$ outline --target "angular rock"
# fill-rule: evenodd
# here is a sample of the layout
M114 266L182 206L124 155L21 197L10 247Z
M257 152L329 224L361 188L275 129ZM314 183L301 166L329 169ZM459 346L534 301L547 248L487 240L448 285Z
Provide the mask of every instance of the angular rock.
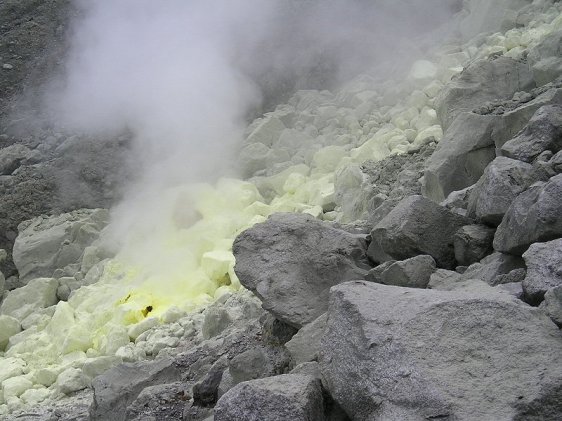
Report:
M241 421L308 421L312 420L319 421L324 420L324 405L320 381L310 376L288 374L241 383L230 390L219 399L215 408L215 421L230 421L234 420Z
M235 271L242 284L256 294L262 301L264 308L286 323L298 328L314 320L326 310L328 301L329 287L353 279L363 279L369 266L366 255L366 241L363 235L353 234L317 220L306 214L274 214L266 222L258 224L239 235L234 242L233 251L236 258Z
M459 228L470 223L469 219L454 213L421 196L411 196L404 199L384 218L374 227L371 233L372 240L368 252L370 256L378 253L378 249L398 260L407 259L422 254L427 254L434 258L438 266L446 268L455 268L455 261L453 245L454 235Z
M505 294L494 294L491 288L483 292L441 291L392 287L355 280L332 288L327 329L322 345L320 365L329 392L353 420L480 419L528 419L523 416L533 409L536 419L554 419L562 417L562 367L559 363L562 340L557 328L544 313Z
M383 271L380 276L380 284L416 288L426 288L429 282L431 274L436 270L436 262L430 255L419 255L406 260L394 262Z
M509 208L495 234L493 245L495 250L507 253L521 255L532 243L554 239L562 236L562 188L562 174L553 177L546 183L537 183L517 197Z
M424 185L422 190L424 195L440 202L453 191L461 190L477 182L486 167L496 156L494 148L499 149L525 127L531 118L539 108L545 105L562 104L562 89L554 88L542 92L530 101L517 104L516 108L500 113L488 114L461 113L446 131L435 152L427 161L425 165Z
M514 270L520 269L524 269L525 265L524 261L520 257L496 252L486 257L479 262L473 264L468 267L465 272L461 275L462 279L479 279L493 286L497 285L498 277L510 273Z
M325 330L327 319L327 315L323 314L315 320L301 328L285 345L289 352L295 365L315 361L318 359L318 354L320 350L320 342Z
M444 128L448 128L458 115L462 112L468 112L479 106L486 101L511 98L517 92L530 90L535 87L532 71L528 63L507 57L501 57L491 60L479 60L472 63L455 79L448 83L436 99L436 107L438 115Z
M133 402L145 387L160 384L174 382L180 380L180 372L175 366L172 360L165 358L154 360L155 361L122 364L97 377L92 383L94 398L90 411L90 419L104 421L109 419L117 421L125 420L127 407Z
M468 207L468 203L470 195L475 186L473 185L458 191L454 191L449 194L446 199L439 204L451 210L456 213L466 216Z
M525 298L529 303L536 304L540 303L543 299L546 292L550 289L562 285L562 238L548 242L532 244L529 248L523 255L527 268L527 273L523 283Z
M73 263L78 263L85 248L98 238L101 230L107 225L109 218L109 212L104 209L83 209L47 218L40 217L24 222L18 226L19 234L15 241L13 252L14 262L19 272L20 282L25 283L31 279L42 276L53 276L54 271Z
M539 87L554 80L562 74L562 31L551 32L546 36L537 45L530 49L528 56L529 61L531 65L535 81Z
M488 166L485 170L483 175L476 184L469 198L468 216L474 218L478 219L488 224L496 226L500 224L505 213L513 201L517 196L531 185L539 180L538 176L533 166L524 162L504 157L497 157Z
M180 382L155 385L146 387L140 392L138 396L128 407L126 413L126 420L131 421L166 420L178 420L182 419L182 414L187 401L189 400L189 395L187 385Z
M546 292L544 297L544 301L541 305L550 318L560 327L562 327L562 285L560 285L550 289Z
M20 144L14 144L0 150L0 175L7 175L12 174L13 171L19 167L20 163L24 160L31 151L28 147Z
M21 322L17 319L13 317L6 315L0 315L0 352L5 350L7 344L10 337L18 333L22 330L21 326Z
M457 262L461 265L467 266L479 261L486 256L493 250L492 246L495 230L484 225L468 225L461 228L455 233L454 242L454 251Z
M369 271L365 277L366 280L370 282L382 283L382 273L389 267L397 261L395 260L387 260ZM372 256L370 257L374 260Z
M58 280L50 278L38 278L29 282L26 286L10 291L0 307L0 314L7 315L21 321L31 314L41 309L52 306L57 303L56 293L58 286Z
M423 194L436 201L443 201L451 192L462 190L478 181L487 165L495 158L494 138L503 126L503 122L501 116L485 116L469 113L463 113L458 116L445 133L444 137L439 143L435 152L426 162L424 178Z
M505 283L497 285L498 286L494 287L500 291L505 292L520 300L522 300L524 296L523 290L521 282L508 282L510 283Z
M245 381L272 376L286 372L290 362L290 356L287 350L283 348L273 347L256 347L247 350L233 357L229 364L229 373L234 385Z
M529 122L529 124L515 137L504 144L501 148L502 155L525 162L531 162L544 151L549 150L556 153L562 149L562 105L547 105L538 109Z
M193 396L194 404L200 406L209 406L215 404L218 399L218 391L224 372L228 365L226 358L221 358L214 364L202 380L196 383L193 387Z

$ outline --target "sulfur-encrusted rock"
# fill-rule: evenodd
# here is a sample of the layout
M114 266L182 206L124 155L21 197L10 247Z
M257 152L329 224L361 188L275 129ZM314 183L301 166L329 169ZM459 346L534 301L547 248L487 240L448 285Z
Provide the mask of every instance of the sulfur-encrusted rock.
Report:
M323 340L320 364L325 383L331 395L352 419L366 420L477 419L525 419L531 413L538 419L552 420L562 416L562 366L558 363L562 348L562 339L557 328L541 310L529 306L505 293L497 293L490 287L468 291L441 291L392 287L355 280L332 288L326 333Z
M242 285L254 292L262 301L263 307L281 320L298 328L320 316L327 308L329 288L339 283L354 279L362 279L369 267L366 255L366 243L365 236L348 232L304 214L274 214L264 223L258 224L239 235L234 242L233 251L236 258L235 271Z
M9 338L14 335L21 331L21 322L17 319L13 317L4 314L0 316L0 351L3 351L8 343Z
M495 234L493 245L495 250L508 253L521 255L533 242L547 241L562 236L562 188L562 174L553 177L546 183L537 183L517 197L507 211Z
M10 291L0 307L0 314L8 315L22 321L31 314L39 310L53 305L57 303L56 293L58 285L58 280L50 278L38 278L29 282L26 286Z
M488 166L470 194L468 210L468 216L478 219L488 224L496 226L500 224L504 214L517 196L535 182L540 180L533 166L527 163L505 157L497 157Z
M311 376L292 374L287 374L268 378L244 382L234 387L219 399L215 408L215 421L288 421L324 421L324 404L320 381Z
M458 215L422 196L411 196L404 199L384 218L374 227L371 233L373 240L369 247L368 255L376 255L381 251L398 260L406 259L422 254L427 254L434 258L438 266L446 268L455 268L455 259L453 245L454 235L459 228L470 223L469 219Z
M550 289L562 285L562 239L558 239L549 242L532 244L529 248L523 255L527 268L527 273L523 283L525 299L534 304L538 304L543 299L546 292Z
M562 149L562 105L547 105L538 109L529 122L529 124L515 137L504 144L501 148L501 153L506 156L515 159L526 162L531 162L544 151L549 150L555 153Z

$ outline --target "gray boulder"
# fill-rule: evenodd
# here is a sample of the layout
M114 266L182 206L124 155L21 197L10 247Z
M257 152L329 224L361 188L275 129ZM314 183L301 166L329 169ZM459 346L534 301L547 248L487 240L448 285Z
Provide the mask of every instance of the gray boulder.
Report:
M315 361L317 360L320 349L320 345L321 339L324 334L327 319L327 315L323 314L315 320L301 328L285 346L289 352L295 365Z
M61 269L70 264L79 263L84 249L99 237L100 232L107 224L109 220L109 212L104 209L83 209L51 217L45 217L41 216L22 223L18 226L19 234L15 241L13 252L14 262L19 272L19 280L24 284L31 279L43 276L49 277L53 275L56 269Z
M529 50L528 59L532 67L533 74L535 81L539 86L545 84L554 80L562 74L562 30L550 33L542 39L540 43Z
M494 293L493 287L482 291L440 291L392 287L355 280L332 288L326 335L323 340L320 363L326 386L331 395L354 420L488 419L523 419L534 410L535 418L554 420L562 417L562 367L559 363L562 340L557 328L541 310L529 306L505 293Z
M487 101L510 98L517 92L530 90L535 87L532 71L528 63L503 56L492 60L484 59L473 62L456 78L449 82L436 98L436 110L444 128L448 128L459 114L463 112L469 112Z
M446 131L435 152L426 162L424 177L423 194L438 202L444 200L451 192L461 190L472 185L478 181L487 165L497 156L495 150L500 148L523 129L538 109L545 105L562 104L562 89L552 88L536 93L536 97L526 102L518 102L513 110L505 105L498 106L497 113L461 113ZM498 112L502 108L507 108L507 111Z
M482 221L485 223L496 226L500 224L505 213L515 198L532 184L539 180L535 170L533 166L527 163L505 157L497 157L488 166L485 170L483 175L476 184L469 198L468 216Z
M138 396L128 407L126 413L126 421L132 421L165 420L177 420L182 419L183 410L189 397L189 393L187 385L181 382L173 382L175 383L153 385L149 386L142 390ZM107 418L113 420L116 418Z
M562 188L562 173L550 179L547 183L538 183L519 195L510 206L496 232L493 244L495 250L507 253L521 255L532 243L554 239L562 236Z
M533 304L537 304L542 301L546 292L550 289L562 285L562 239L558 239L549 242L532 244L529 248L523 255L527 268L527 273L523 283L523 287L526 300Z
M544 300L541 306L552 320L560 327L562 327L562 285L560 285L550 289L545 293Z
M380 280L381 284L415 288L426 288L429 282L431 274L436 270L436 262L430 255L420 255L402 261L398 261L391 264L381 273Z
M365 279L369 281L370 282L382 283L382 273L389 267L397 261L395 260L388 260L378 265L369 271L365 277Z
M461 228L455 233L454 240L454 251L456 260L460 265L467 266L479 261L492 252L492 246L495 230L484 225L468 225Z
M230 390L219 399L215 408L214 421L288 421L324 421L324 405L320 381L310 376L294 374L287 374L278 376L241 383Z
M394 209L373 228L371 235L373 239L368 250L369 256L378 254L380 250L398 260L407 259L422 254L427 254L434 258L438 266L446 268L455 268L455 259L453 245L454 235L459 228L470 223L469 219L458 215L422 196L411 196L400 201Z
M94 397L90 412L90 419L102 421L111 420L118 421L125 420L127 408L139 395L146 387L175 382L180 380L180 372L172 360L164 358L151 361L122 364L107 371L93 380L92 385Z
M0 175L7 175L11 174L19 167L21 162L24 161L31 151L28 147L20 144L14 144L0 150Z
M366 243L365 236L348 232L317 220L309 215L301 214L274 214L264 223L258 224L239 235L234 242L233 251L236 258L235 271L242 284L256 294L261 300L264 308L286 323L298 328L314 320L327 310L329 290L333 285L353 279L363 279L369 267L366 255Z
M514 270L525 268L524 260L518 256L515 256L496 252L486 257L479 262L473 264L468 267L465 272L461 275L462 279L479 279L493 286L497 285L499 283L498 278L499 276L508 274Z
M531 162L544 151L549 150L555 153L562 149L562 105L549 105L539 108L529 122L529 124L515 137L504 144L501 148L501 153L506 156L522 161Z
M495 158L494 136L501 131L497 128L504 126L501 116L486 116L470 113L462 113L454 121L444 134L443 138L439 143L435 152L426 162L424 177L423 194L432 199L439 202L444 200L451 192L462 190L478 181L487 165Z
M228 371L234 385L245 381L268 377L286 373L289 369L291 362L290 354L286 348L273 345L275 346L260 346L246 350L232 358L229 363Z

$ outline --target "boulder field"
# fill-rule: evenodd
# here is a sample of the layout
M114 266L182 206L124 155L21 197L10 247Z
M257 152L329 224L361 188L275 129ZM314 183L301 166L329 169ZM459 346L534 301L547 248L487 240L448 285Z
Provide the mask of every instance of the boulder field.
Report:
M109 139L103 148L86 137L45 131L37 138L17 139L0 132L0 189L5 199L0 206L0 240L4 274L0 273L0 419L13 420L373 421L462 420L562 420L562 79L562 3L554 0L466 0L454 20L456 34L387 81L364 73L333 91L301 90L249 125L239 149L239 179L222 179L213 184L177 186L161 193L162 224L147 239L145 230L128 232L118 249L113 243L110 205L117 196L119 156L127 153L127 138ZM81 180L78 189L67 190L69 178Z

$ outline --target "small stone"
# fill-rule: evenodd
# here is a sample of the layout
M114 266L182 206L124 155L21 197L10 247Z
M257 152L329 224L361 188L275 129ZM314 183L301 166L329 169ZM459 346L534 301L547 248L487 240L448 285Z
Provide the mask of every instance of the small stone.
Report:
M2 68L5 70L9 70L13 69L13 65L8 63L6 63L2 65Z

